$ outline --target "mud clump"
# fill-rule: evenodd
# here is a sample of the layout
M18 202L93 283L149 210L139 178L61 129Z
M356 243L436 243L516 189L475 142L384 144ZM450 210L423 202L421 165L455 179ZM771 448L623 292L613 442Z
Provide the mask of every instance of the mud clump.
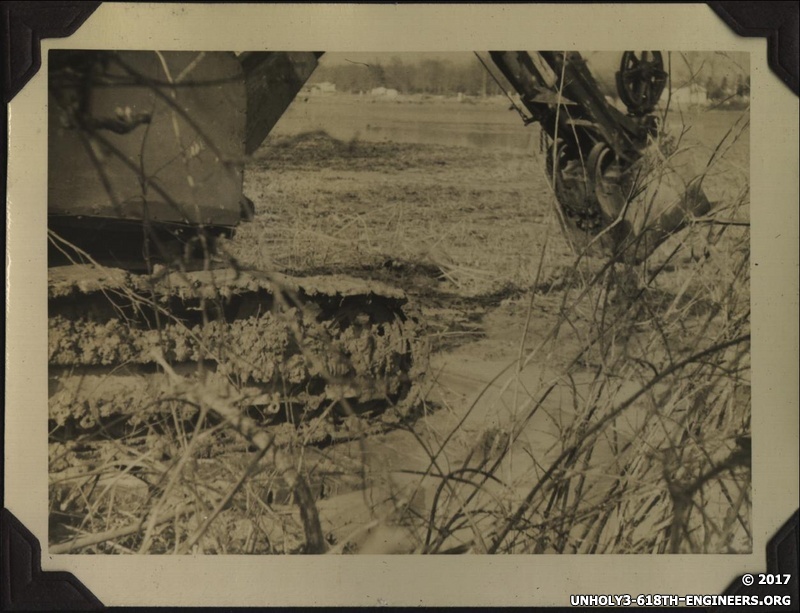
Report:
M255 409L269 424L290 418L302 421L317 415L323 406L344 402L378 413L404 399L427 364L427 349L420 338L420 325L400 292L359 280L281 278L280 282L255 275L217 275L212 286L207 273L188 274L147 288L138 278L106 275L94 283L82 276L79 284L65 275L51 285L48 345L50 388L50 421L54 427L76 426L80 431L96 427L123 416L122 422L134 426L174 415L177 401L183 418L191 419L197 409L176 399L164 374L157 368L157 357L163 357L181 376L211 384L243 410Z

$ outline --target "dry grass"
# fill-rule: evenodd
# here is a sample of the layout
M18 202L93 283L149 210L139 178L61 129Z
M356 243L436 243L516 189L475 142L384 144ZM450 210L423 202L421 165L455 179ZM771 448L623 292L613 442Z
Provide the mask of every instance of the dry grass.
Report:
M749 272L747 127L741 123L725 136L735 117L729 113L715 113L684 120L691 128L676 147L690 147L710 163L705 189L730 225L701 219L665 243L648 262L633 268L570 252L558 229L541 153L337 140L319 132L274 140L246 167L246 194L257 204L257 218L224 247L239 260L262 270L302 274L334 272L381 279L403 287L426 318L426 331L443 358L466 356L477 364L470 383L453 384L444 369L433 368L420 390L421 419L395 424L395 431L328 448L308 447L298 434L277 458L268 445L242 442L231 434L231 419L212 421L214 403L205 396L175 393L174 408L190 401L202 408L189 430L179 421L126 440L91 440L51 446L51 517L55 529L70 525L71 546L63 531L51 533L51 552L76 550L87 553L296 553L308 551L309 535L318 528L331 552L645 553L666 552L746 552L751 550ZM305 484L309 497L298 496L297 477Z

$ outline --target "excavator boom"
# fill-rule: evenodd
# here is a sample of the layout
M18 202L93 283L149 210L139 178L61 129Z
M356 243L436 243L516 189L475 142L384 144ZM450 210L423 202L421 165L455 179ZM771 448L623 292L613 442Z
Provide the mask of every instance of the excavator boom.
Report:
M515 90L528 114L524 123L539 123L548 143L546 162L547 175L559 205L562 228L576 250L588 250L633 263L647 259L660 243L684 226L692 215L705 214L711 207L702 190L702 173L696 173L658 142L659 124L653 113L670 76L664 71L662 55L659 51L624 52L615 79L615 92L628 111L623 112L614 106L602 91L586 60L577 52L529 51L497 51L488 53L492 61Z

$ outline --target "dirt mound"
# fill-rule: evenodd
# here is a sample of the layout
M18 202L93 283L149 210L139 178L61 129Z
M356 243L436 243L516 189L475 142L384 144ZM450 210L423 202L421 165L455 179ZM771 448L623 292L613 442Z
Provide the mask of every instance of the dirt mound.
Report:
M335 138L323 130L316 130L289 136L268 138L255 159L255 166L276 169L302 168L312 165L323 164L326 169L351 170L405 169L418 166L423 163L427 166L447 166L457 160L459 164L468 163L478 166L482 165L474 149L463 147L419 144L415 143L375 142L360 140L356 137L348 141Z

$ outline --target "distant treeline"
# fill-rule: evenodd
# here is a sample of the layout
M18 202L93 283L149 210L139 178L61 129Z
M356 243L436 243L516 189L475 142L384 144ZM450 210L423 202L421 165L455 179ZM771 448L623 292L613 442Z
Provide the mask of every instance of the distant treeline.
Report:
M409 62L395 56L386 61L374 61L369 63L353 62L331 65L319 65L310 84L327 82L335 84L338 92L368 92L379 87L396 90L401 94L453 95L458 93L480 96L502 94L502 90L478 60L466 63L434 58ZM730 77L724 74L708 74L705 70L692 76L691 80L707 89L709 100L720 100L736 96L749 96L750 76L741 74ZM513 93L513 89L505 80L496 68L491 67L492 73L509 93ZM674 81L686 85L685 76L675 73Z
M450 95L458 93L469 95L493 95L503 93L478 61L463 64L441 59L425 59L419 62L407 63L398 57L392 57L387 63L350 63L328 66L320 66L314 74L314 83L330 82L335 84L337 91L348 92L366 92L379 87L396 90L402 94L415 94Z
M709 100L714 101L718 101L727 99L736 96L740 97L745 96L749 97L750 93L750 75L739 75L734 79L729 80L727 76L724 76L719 80L709 77L706 81L705 86Z

